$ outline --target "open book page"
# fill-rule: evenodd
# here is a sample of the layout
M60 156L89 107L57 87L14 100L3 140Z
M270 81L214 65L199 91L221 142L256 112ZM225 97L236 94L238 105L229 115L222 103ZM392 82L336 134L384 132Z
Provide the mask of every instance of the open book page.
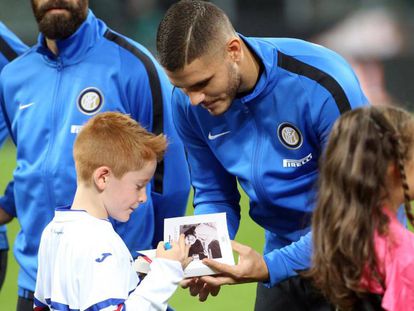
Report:
M138 253L138 257L137 258L134 262L134 266L136 271L143 274L147 274L148 273L150 269L150 265L152 261L156 256L156 249L151 249L149 250L143 250L136 252Z

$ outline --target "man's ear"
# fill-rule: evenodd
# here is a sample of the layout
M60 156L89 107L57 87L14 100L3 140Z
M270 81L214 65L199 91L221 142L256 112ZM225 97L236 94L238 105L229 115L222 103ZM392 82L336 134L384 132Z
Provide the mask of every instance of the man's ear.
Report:
M105 166L101 166L96 169L93 174L93 180L95 185L99 191L103 191L106 188L108 180L109 177L112 173L109 167Z
M233 37L227 41L226 48L228 54L231 59L235 62L240 62L240 61L242 57L242 46L241 39L237 37Z

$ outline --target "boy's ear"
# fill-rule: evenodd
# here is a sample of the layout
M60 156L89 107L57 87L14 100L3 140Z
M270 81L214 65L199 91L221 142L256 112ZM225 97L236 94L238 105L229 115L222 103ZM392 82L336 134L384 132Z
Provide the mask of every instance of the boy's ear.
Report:
M111 172L110 168L105 166L101 166L94 171L93 176L94 183L98 190L102 191L106 188L107 184L108 177L110 176Z

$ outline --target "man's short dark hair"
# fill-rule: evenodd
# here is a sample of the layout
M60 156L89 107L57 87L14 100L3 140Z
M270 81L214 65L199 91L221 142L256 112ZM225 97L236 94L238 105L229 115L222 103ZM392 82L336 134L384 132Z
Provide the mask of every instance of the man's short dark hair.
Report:
M201 1L183 0L173 5L169 8L159 26L157 34L157 48L159 61L163 67L170 71L184 68L185 65L190 63L197 58L211 51L211 49L219 44L224 44L223 39L229 33L234 33L234 30L226 14L219 8L210 2Z

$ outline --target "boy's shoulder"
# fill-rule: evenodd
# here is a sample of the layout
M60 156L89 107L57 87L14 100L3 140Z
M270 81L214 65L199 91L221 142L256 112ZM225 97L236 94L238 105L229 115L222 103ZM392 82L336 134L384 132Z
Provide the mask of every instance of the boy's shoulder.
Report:
M99 219L94 217L83 211L75 211L67 209L69 210L57 210L53 219L45 228L43 234L42 239L60 240L60 243L71 244L78 248L87 248L91 246L98 246L101 244L106 244L110 241L117 238L112 226L108 220Z
M60 262L66 262L66 266L77 267L77 270L88 269L94 265L104 262L111 262L107 260L108 256L117 262L120 260L127 262L132 261L131 255L125 244L119 236L114 230L111 223L107 220L98 219L84 212L77 211L75 212L56 212L55 216L51 223L46 227L42 237L39 253L39 257L48 257L51 253L55 253Z

